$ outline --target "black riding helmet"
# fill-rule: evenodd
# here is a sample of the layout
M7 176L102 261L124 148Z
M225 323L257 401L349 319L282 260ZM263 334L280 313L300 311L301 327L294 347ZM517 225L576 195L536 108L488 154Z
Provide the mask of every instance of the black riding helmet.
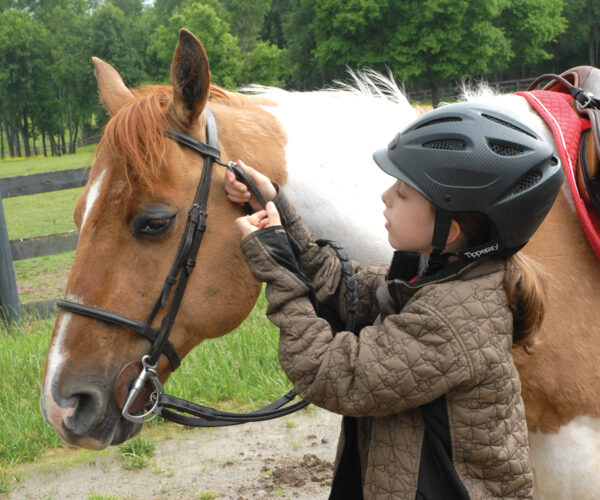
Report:
M563 175L560 160L554 155L552 146L539 134L531 129L508 111L493 105L466 102L442 106L420 117L391 141L387 149L376 151L373 156L376 163L387 173L413 187L437 207L432 259L443 251L454 212L476 212L484 214L491 222L497 238L475 252L463 252L467 259L501 253L506 256L517 251L531 238L552 206L563 181Z

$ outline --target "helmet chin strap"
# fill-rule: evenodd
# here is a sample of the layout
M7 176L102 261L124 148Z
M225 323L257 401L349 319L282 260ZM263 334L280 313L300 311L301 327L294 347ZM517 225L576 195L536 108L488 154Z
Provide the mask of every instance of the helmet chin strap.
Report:
M453 213L442 208L436 207L433 238L432 239L432 249L424 275L430 276L436 273L445 267L448 263L448 259L453 256L466 263L484 258L495 257L508 258L522 248L524 244L518 246L513 248L505 248L501 241L497 236L482 244L457 252L443 252L446 247L451 225L453 218Z
M433 238L432 239L432 251L428 260L428 265L425 274L430 275L434 274L447 265L449 254L443 253L446 246L451 224L453 217L452 213L439 207L436 207Z

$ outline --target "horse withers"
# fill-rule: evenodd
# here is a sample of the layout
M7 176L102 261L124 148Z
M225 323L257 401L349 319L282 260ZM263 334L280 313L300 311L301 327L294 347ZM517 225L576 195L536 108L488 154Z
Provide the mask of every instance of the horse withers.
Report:
M205 105L215 114L223 161L243 159L281 184L317 238L324 237L340 241L354 258L365 263L386 260L390 256L379 197L390 181L372 165L371 154L418 115L399 91L380 96L377 85L362 80L363 91L352 90L291 93L276 89L255 89L260 95L251 96L228 92L211 85L207 57L199 41L183 29L173 60L170 87L156 86L130 91L112 66L94 59L101 100L111 115L90 174L90 180L74 211L80 238L65 298L142 321L148 316L170 270L202 170L202 162L196 153L163 135L165 125L205 141ZM547 315L538 344L531 355L517 348L513 353L521 376L539 497L546 498L597 498L600 487L600 389L595 382L599 378L600 334L595 306L600 302L600 266L584 236L565 189L533 240L525 248L525 253L539 263L548 281ZM124 441L139 431L140 426L124 420L112 396L114 381L122 367L142 357L149 349L148 342L125 328L64 311L57 316L45 370L41 405L46 419L68 443L96 449ZM243 211L227 201L223 191L223 168L214 168L208 201L206 231L190 281L169 339L181 359L202 340L219 336L232 331L250 313L259 291L239 251L239 236L233 222ZM553 141L549 130L520 95L498 96L487 93L470 98L500 102ZM159 360L159 377L164 383L172 370L164 355ZM372 224L380 215L381 225Z

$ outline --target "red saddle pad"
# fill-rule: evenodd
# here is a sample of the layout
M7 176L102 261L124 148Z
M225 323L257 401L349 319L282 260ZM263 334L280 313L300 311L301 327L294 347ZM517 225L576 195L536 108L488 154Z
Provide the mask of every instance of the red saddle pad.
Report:
M591 206L585 203L578 190L576 179L576 170L578 150L582 132L590 127L589 121L578 114L573 106L571 94L553 91L535 90L536 91L518 92L516 94L525 98L545 121L552 131L569 185L577 215L588 240L597 257L600 259L600 214Z

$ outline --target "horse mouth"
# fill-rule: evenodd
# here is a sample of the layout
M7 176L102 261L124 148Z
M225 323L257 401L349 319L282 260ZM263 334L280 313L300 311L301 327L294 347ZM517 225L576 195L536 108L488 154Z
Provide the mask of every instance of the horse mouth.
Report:
M142 428L142 424L136 424L127 421L121 417L115 424L109 417L85 436L80 435L68 428L64 422L59 436L68 443L77 447L94 450L101 450L109 446L119 445L138 434Z

